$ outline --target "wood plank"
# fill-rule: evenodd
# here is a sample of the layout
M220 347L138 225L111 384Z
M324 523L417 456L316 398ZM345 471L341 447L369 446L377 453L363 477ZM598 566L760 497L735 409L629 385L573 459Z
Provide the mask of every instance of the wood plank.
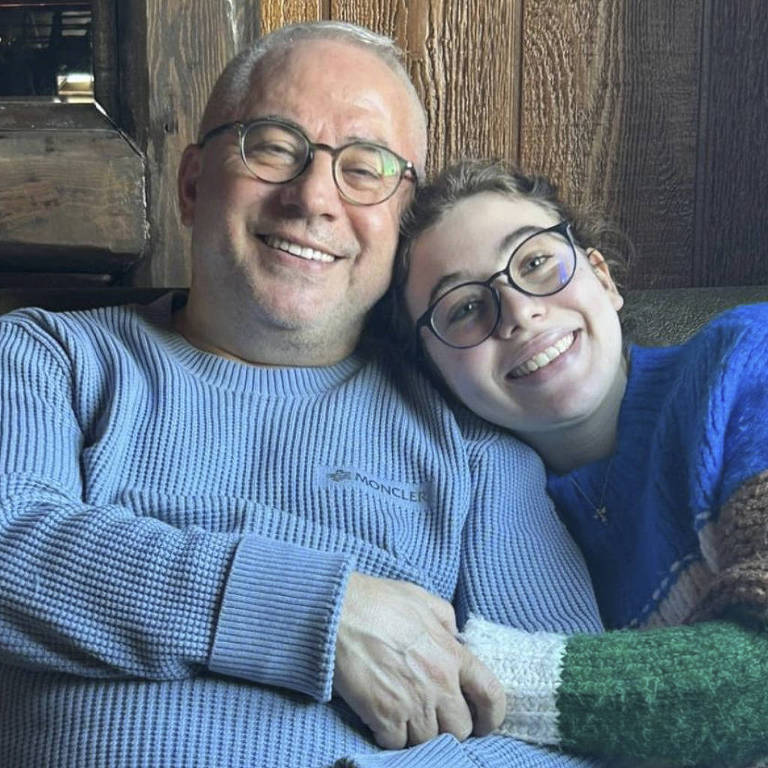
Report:
M709 0L711 16L705 41L707 50L705 111L701 115L700 184L697 223L698 238L695 257L694 272L697 284L711 286L768 284L768 217L765 212L765 201L768 197L768 59L764 42L768 37L768 16L764 0Z
M111 132L115 130L114 122L94 104L73 104L15 99L0 102L0 130L49 130L53 129L72 130L84 129L93 130L107 130Z
M315 21L329 18L328 0L264 0L260 5L260 34L265 35L285 25L306 21Z
M93 272L121 272L136 262L144 250L146 239L144 223L144 175L142 159L116 131L72 131L0 132L0 231L0 267L9 270L51 270Z
M177 166L185 146L196 139L197 125L214 82L233 55L256 39L259 25L259 0L199 0L192 5L181 0L132 0L130 17L126 26L120 26L124 46L129 46L132 39L146 50L146 69L132 73L132 109L136 122L139 145L145 151L149 178L150 258L144 260L137 270L134 279L137 286L172 286L187 285L189 281L189 235L179 222L177 198Z
M635 242L640 256L631 271L629 285L674 287L692 284L692 267L699 88L701 6L688 0L621 0L543 0L525 5L524 19L520 163L527 169L547 174L556 181L566 198L576 205L595 204L616 220Z
M98 274L59 272L12 272L0 271L0 290L9 289L32 289L36 290L45 289L63 289L103 287L111 285L114 281L114 276L110 274Z
M39 307L55 311L76 310L130 303L146 304L158 298L165 293L167 289L145 289L114 287L98 288L47 288L40 286L36 288L14 289L0 289L0 314L22 307Z
M410 74L427 110L430 147L429 169L434 169L462 156L503 157L515 162L518 152L518 118L520 83L519 61L522 0L466 0L460 3L418 0L331 0L331 17L370 27L376 31L394 37L407 54Z

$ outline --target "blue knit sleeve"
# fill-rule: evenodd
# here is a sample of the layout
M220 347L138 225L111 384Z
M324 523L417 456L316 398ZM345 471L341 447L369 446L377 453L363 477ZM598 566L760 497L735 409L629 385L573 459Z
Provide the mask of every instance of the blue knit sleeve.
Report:
M295 549L290 555L297 564L293 579L285 577L286 544L259 536L209 531L199 526L177 527L117 503L84 503L91 478L82 474L87 429L94 428L76 408L72 369L65 348L33 323L6 318L0 321L0 563L0 662L28 669L66 672L88 677L185 678L204 670L210 662L217 671L265 683L284 685L320 698L328 698L332 679L334 632L349 563L337 555ZM98 386L98 382L80 378L78 387ZM281 622L276 621L275 605L281 604Z
M529 631L595 632L602 629L594 593L582 555L554 511L554 507L545 490L545 471L539 457L530 449L508 435L497 434L473 444L470 458L474 483L469 515L465 526L462 565L456 597L457 619L461 627L470 613L479 614L490 620L508 624Z
M680 410L689 421L688 433L691 437L691 477L695 483L691 490L695 509L698 514L697 529L707 522L708 515L717 513L743 482L768 469L768 304L740 307L723 314L701 332L688 346L684 362L687 368L682 381Z

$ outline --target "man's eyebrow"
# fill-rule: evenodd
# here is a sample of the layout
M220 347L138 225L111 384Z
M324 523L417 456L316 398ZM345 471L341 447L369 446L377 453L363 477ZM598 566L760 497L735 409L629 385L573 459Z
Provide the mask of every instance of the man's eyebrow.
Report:
M307 135L305 128L293 120L282 115L276 114L267 114L245 120L245 124L259 120L276 120L293 128L303 135ZM364 136L351 134L344 137L341 144L346 144L359 142L369 144L375 144L389 149L388 143L382 138L378 136ZM306 137L311 141L313 140Z

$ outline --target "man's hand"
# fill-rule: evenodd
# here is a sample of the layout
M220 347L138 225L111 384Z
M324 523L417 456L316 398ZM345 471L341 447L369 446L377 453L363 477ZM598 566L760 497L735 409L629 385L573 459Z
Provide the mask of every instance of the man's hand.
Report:
M450 603L412 584L354 573L350 576L337 638L334 689L371 729L378 744L384 748L395 749L417 744L446 732L462 740L471 734L484 735L500 725L505 715L505 696L501 686L492 673L458 641L454 612Z

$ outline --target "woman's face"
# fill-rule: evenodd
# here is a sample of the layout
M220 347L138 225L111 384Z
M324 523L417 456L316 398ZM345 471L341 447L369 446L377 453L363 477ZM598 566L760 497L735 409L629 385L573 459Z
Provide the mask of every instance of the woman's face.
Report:
M494 334L477 346L459 350L442 343L429 328L421 328L423 346L452 391L473 411L488 420L508 428L524 439L537 433L571 427L591 419L624 384L621 331L617 313L623 302L600 254L594 250L587 255L579 249L574 277L559 293L541 297L525 295L509 285L503 275L495 283L501 297L502 315ZM481 193L458 203L413 243L405 300L411 319L419 318L436 299L452 287L466 281L483 281L506 266L513 249L526 235L515 237L516 230L533 227L548 228L558 223L558 215L537 203L493 193Z

